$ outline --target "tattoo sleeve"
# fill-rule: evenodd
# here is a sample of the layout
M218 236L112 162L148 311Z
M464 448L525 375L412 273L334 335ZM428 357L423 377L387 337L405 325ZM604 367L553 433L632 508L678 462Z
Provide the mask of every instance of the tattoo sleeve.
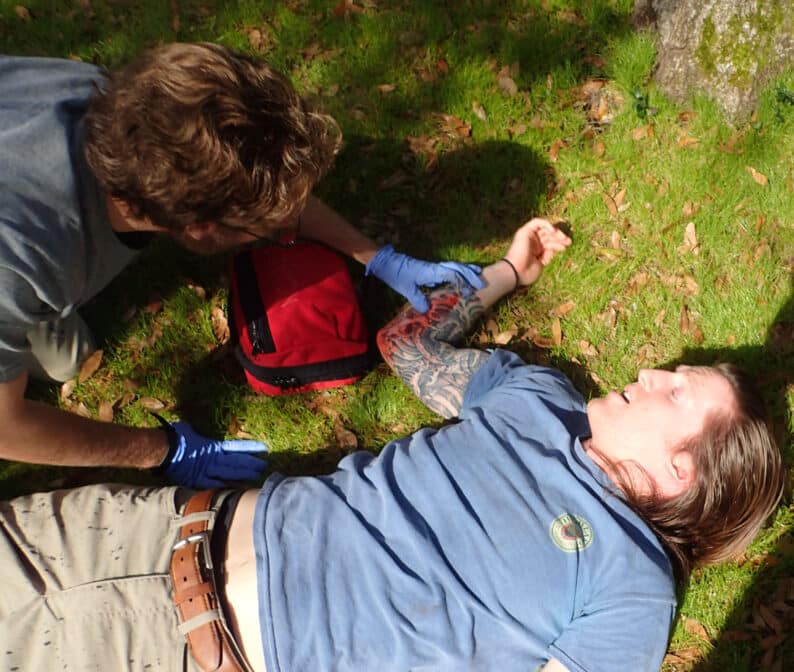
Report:
M385 360L393 370L430 409L446 418L456 417L462 405L464 392L472 375L488 357L488 353L479 350L455 347L454 343L461 340L486 310L475 293L465 298L449 288L432 293L430 309L425 315L409 308L395 318L378 332L378 346Z

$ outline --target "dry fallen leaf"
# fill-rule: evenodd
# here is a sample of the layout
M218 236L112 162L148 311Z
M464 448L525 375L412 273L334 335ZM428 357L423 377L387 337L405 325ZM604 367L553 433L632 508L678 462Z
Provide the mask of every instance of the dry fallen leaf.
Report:
M682 215L685 217L690 217L697 213L699 206L692 201L686 201L682 208Z
M162 299L158 298L153 298L143 309L144 311L151 314L156 314L160 312L163 307L163 303Z
M650 136L649 132L650 126L642 126L644 127L639 127L632 130L631 135L632 139L636 141Z
M676 143L678 147L682 148L695 147L700 143L699 139L692 136L686 135L682 135Z
M178 0L170 0L171 15L172 15L171 27L174 33L178 33L181 27L181 23L179 13ZM90 5L86 4L86 6L82 9L88 9Z
M551 338L538 335L535 335L532 339L533 344L538 348L547 349L553 347L555 343L553 339Z
M518 93L518 88L513 78L506 74L500 74L498 76L498 86L502 94L512 97Z
M27 22L31 20L31 16L29 11L26 7L19 5L14 6L14 11L17 17L22 20Z
M384 83L376 86L375 88L381 93L384 94L392 92L396 90L396 86L388 83Z
M219 306L215 306L211 312L211 324L213 333L219 344L224 345L230 340L230 331L225 311Z
M667 654L664 659L664 664L681 664L698 660L702 657L702 653L698 647L688 647L688 648L676 650Z
M746 170L752 177L755 182L762 186L766 186L768 181L767 177L763 174L758 171L754 168L750 166L745 166Z
M152 411L156 411L164 409L166 405L164 402L156 398L150 397L142 397L138 400L140 405L147 410Z
M196 285L192 283L188 283L187 286L199 299L204 300L206 299L206 291L202 286Z
M602 197L605 204L609 212L613 216L618 216L618 210L617 206L613 197L607 193L604 193Z
M621 249L621 237L618 232L613 230L610 237L610 247L617 250Z
M79 403L75 405L68 408L69 411L79 416L86 418L92 418L91 414L89 410L83 402L79 402Z
M682 303L679 315L679 329L681 333L685 334L689 333L692 327L692 324L686 304Z
M112 422L114 415L114 403L103 399L99 406L98 413L98 420L105 422Z
M91 377L99 368L101 364L103 355L103 351L100 349L91 354L83 363L79 372L78 381L81 384Z
M474 100L472 103L472 110L477 117L482 121L486 123L488 119L487 114L484 108L478 101Z
M471 126L456 116L447 114L441 114L440 117L442 121L442 130L450 135L458 137L470 137L472 132Z
M249 43L253 50L258 51L262 48L263 40L262 32L257 28L252 28L248 33L248 39Z
M305 49L301 53L304 59L308 62L312 61L315 57L321 50L321 44L318 42L313 42Z
M60 397L62 401L68 400L72 393L75 387L76 383L76 379L73 378L63 383L60 389Z
M606 148L604 143L598 140L593 146L594 153L597 157L601 157L605 154Z
M697 255L699 251L698 246L698 241L694 222L688 222L685 228L683 245L678 249L679 253L691 252L693 254Z
M559 153L562 148L566 146L563 140L557 138L552 144L549 151L549 157L552 162L556 162L558 159Z
M515 325L511 325L507 330L497 333L493 338L493 342L498 345L506 345L517 335L518 331L518 327Z
M562 342L562 333L561 322L559 318L555 318L552 323L552 338L555 345L559 346Z
M335 16L347 18L352 13L361 13L365 10L363 8L355 5L352 0L342 0L334 7L334 12Z
M341 419L337 416L334 420L334 433L339 447L348 450L355 450L358 446L358 441L356 435L345 427L342 423Z
M686 631L690 634L705 641L710 641L710 638L706 629L699 621L693 618L685 617L683 619L683 624Z
M597 349L590 342L586 340L579 340L578 343L578 347L581 354L586 357L597 357L599 353Z
M639 346L637 350L637 355L638 361L641 365L652 364L656 361L657 357L656 347L650 343L646 343Z
M685 295L694 296L698 294L699 290L699 286L694 277L690 274L685 274L682 279L682 282L677 283L677 289L682 290Z
M649 274L645 271L638 271L635 275L630 278L628 282L629 287L633 289L638 289L648 284L649 278Z
M562 317L566 315L574 309L576 305L576 303L572 301L568 301L561 304L555 308L551 311L551 315L558 317Z
M623 255L623 250L607 247L598 246L594 248L596 256L605 261L615 261Z

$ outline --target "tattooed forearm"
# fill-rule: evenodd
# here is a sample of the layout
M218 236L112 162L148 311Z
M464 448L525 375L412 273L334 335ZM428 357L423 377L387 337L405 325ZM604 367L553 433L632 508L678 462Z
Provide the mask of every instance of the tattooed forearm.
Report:
M479 350L455 348L452 344L462 339L485 310L478 296L462 297L454 291L444 289L432 294L430 310L424 315L409 308L394 319L378 333L378 345L385 360L394 371L430 409L446 418L455 417L461 409L464 392L472 375L489 355Z

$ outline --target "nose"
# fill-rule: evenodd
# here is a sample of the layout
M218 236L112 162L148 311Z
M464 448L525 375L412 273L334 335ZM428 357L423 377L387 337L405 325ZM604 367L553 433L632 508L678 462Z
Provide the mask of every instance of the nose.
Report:
M637 377L637 381L643 389L647 390L649 387L652 381L654 371L650 369L640 369Z
M641 369L638 374L638 383L647 391L653 388L658 388L674 375L670 372L665 370L655 369Z

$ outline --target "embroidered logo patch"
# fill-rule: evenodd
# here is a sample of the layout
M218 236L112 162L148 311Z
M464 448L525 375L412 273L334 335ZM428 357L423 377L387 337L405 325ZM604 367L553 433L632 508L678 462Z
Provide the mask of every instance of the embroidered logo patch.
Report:
M566 552L570 552L581 551L585 549L592 543L594 534L591 525L584 518L571 514L567 513L557 517L552 523L550 527L550 535L556 546Z

